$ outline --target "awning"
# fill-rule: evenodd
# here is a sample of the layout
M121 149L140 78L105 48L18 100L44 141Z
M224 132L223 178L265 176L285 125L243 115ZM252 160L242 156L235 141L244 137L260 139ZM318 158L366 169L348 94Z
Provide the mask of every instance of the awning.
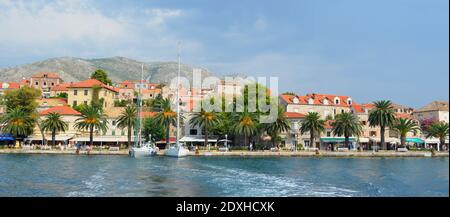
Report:
M390 137L389 138L385 138L385 142L393 144L398 143L400 143L400 140L398 138L394 138ZM378 138L370 138L371 141L380 142L381 142L381 138L377 137Z
M324 137L320 139L323 142L344 142L345 140L345 138L343 137ZM350 137L349 140L349 141L354 142L355 140L355 138L354 137Z
M94 136L93 138L93 142L128 142L128 138L125 136ZM79 142L89 142L90 140L90 138L88 137L78 137L74 139L74 141ZM134 141L133 139L132 137L132 141Z
M0 141L14 141L15 139L12 135L6 134L1 134L0 137Z
M368 143L369 142L369 138L365 137L360 137L359 140L360 143Z
M418 143L421 144L425 143L425 141L419 138L406 138L406 142Z
M56 135L55 137L55 141L65 141L73 139L73 137L76 135ZM35 136L28 137L23 140L27 141L42 141L42 136L38 136L34 135ZM52 140L51 136L47 136L47 134L45 138L47 141L51 141Z
M205 140L206 139L202 136L185 136L178 141L183 142L204 142ZM208 140L208 142L217 142L218 138L216 137L217 138L211 137L209 137Z
M439 144L440 142L441 141L437 138L428 138L430 139L425 139L425 143L428 144ZM448 141L446 138L445 143L449 143L449 139Z

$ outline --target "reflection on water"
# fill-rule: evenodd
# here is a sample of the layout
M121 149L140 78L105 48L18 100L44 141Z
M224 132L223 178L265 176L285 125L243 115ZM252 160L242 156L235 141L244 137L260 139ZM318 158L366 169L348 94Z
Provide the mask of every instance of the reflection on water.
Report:
M74 196L78 197L103 196L320 196L346 197L357 196L449 196L449 165L448 158L378 158L371 159L363 158L330 158L220 157L189 157L180 159L161 157L155 157L143 159L133 159L123 156L70 156L48 155L0 155L0 196Z

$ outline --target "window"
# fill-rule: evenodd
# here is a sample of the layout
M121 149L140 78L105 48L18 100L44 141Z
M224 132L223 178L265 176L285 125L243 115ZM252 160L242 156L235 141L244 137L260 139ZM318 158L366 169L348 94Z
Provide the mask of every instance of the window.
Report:
M197 129L190 129L190 135L197 135Z
M115 126L116 125L116 121L114 121L116 120L112 121L112 125Z
M335 116L337 112L335 108L333 111Z
M84 90L84 95L87 96L89 92L89 90Z
M51 86L54 86L54 82L53 83L52 81Z
M331 132L327 132L327 137L331 137Z
M73 93L75 95L77 95L78 91L76 90L74 90Z
M121 136L124 136L125 135L125 131L123 130L121 130Z
M38 86L39 84L38 80L37 82L36 80L35 85Z
M370 136L372 137L376 137L377 135L376 131L370 131Z
M347 99L347 103L348 105L352 105L352 99Z
M308 104L314 104L314 99L310 98L309 100L308 98Z
M77 106L77 101L75 101L77 100L73 101L73 106Z
M365 126L366 125L366 121L362 121L362 125Z
M341 109L341 113L344 113L344 109Z
M296 96L293 100L293 103L298 104L299 102L299 100Z
M43 82L43 85L46 86L48 84L45 82Z
M112 130L112 136L115 136L115 130Z
M337 97L334 98L334 103L336 104L340 104L340 99Z

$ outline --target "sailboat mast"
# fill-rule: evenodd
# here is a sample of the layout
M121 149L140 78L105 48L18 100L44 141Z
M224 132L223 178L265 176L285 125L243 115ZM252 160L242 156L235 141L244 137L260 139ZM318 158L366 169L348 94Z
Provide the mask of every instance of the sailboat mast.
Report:
M177 105L176 109L177 115L177 120L176 137L176 143L178 146L179 142L179 135L180 137L179 130L180 120L179 97L180 79L180 66L181 62L180 49L181 45L182 44L178 43L178 68L177 85L177 92L176 97L177 97L176 101Z
M138 116L139 120L139 145L141 144L142 138L142 96L143 78L143 72L144 64L142 64L141 67L141 77L139 91L139 112Z

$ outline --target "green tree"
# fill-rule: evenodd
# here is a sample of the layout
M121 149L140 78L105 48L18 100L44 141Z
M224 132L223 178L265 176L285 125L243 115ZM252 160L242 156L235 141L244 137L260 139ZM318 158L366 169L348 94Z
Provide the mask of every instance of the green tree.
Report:
M177 117L177 113L171 109L171 103L169 99L163 99L160 104L162 111L159 112L155 117L155 121L166 129L166 137L165 135L166 141L166 145L170 145L170 127L172 126L176 126Z
M194 113L190 121L190 125L191 123L193 127L199 126L199 127L203 128L205 138L204 142L204 146L206 147L208 143L208 134L212 127L220 123L221 122L220 117L216 112L208 112L202 109L201 112Z
M233 119L235 124L234 125L234 134L236 135L240 135L244 136L244 145L248 145L246 144L248 143L250 138L258 133L259 125L257 118L255 113L243 112L239 113L235 113Z
M392 126L392 129L396 131L400 134L401 147L405 147L407 133L410 132L416 132L419 130L419 126L418 125L415 121L410 119L400 118L395 121Z
M449 135L449 124L444 122L437 122L430 125L426 133L427 133L426 136L427 138L434 137L439 138L440 144L440 145L444 145L445 144L445 140Z
M29 87L25 86L17 90L7 91L4 96L3 99L6 106L7 110L13 109L19 107L27 114L30 114L36 111L38 104L36 100L37 99L41 97L41 93L39 90Z
M117 126L122 129L128 128L127 129L127 133L128 139L127 148L131 147L132 131L137 122L137 107L133 105L128 105L117 119Z
M75 125L74 125L77 129L82 130L88 131L90 136L90 146L94 145L93 144L93 136L94 132L96 132L101 131L106 132L108 128L108 122L105 115L104 115L102 110L92 106L85 106L81 111L81 117L77 119Z
M98 85L94 85L93 88L93 92L91 102L91 106L92 106L100 110L104 109L103 108L104 100L103 98L100 98L100 92L102 88L102 87Z
M274 147L279 147L279 144L277 138L278 138L280 133L288 131L291 129L290 125L290 121L285 117L283 108L279 107L278 110L278 116L275 122L263 124L263 128L271 137L272 142Z
M112 85L112 81L111 80L108 76L108 73L105 71L101 69L99 69L97 70L91 74L91 79L95 79L100 81L105 84L110 85Z
M368 120L369 122L369 126L373 127L380 126L381 145L384 150L386 150L387 146L385 140L385 131L386 127L390 127L395 121L395 116L394 109L393 109L391 101L387 100L383 100L379 101L375 101L374 103L375 107L374 109L370 111Z
M310 134L310 144L311 146L315 145L315 137L320 137L320 133L324 132L325 130L325 120L320 119L320 115L316 112L308 112L308 114L306 114L305 119L301 125L300 129L300 133L303 134L307 132L311 133ZM321 146L317 145L317 149ZM317 132L317 136L316 135Z
M0 129L2 132L11 134L17 138L21 141L25 138L33 133L33 128L35 123L35 119L30 116L21 106L15 108L9 109L7 113L2 116L0 120Z
M146 140L160 141L166 138L166 128L158 123L154 117L149 117L151 118L146 118L144 122L144 127L143 134ZM151 135L151 139L150 137Z
M356 116L351 113L347 112L344 112L339 114L335 116L335 121L331 124L333 128L333 134L339 136L344 136L345 139L344 142L345 147L349 147L349 138L352 136L360 136L362 132L362 125Z
M46 116L45 120L42 121L42 130L45 131L51 131L52 139L52 144L53 146L56 145L56 133L61 131L64 132L68 129L68 124L64 121L62 119L61 115L57 113L50 113Z

